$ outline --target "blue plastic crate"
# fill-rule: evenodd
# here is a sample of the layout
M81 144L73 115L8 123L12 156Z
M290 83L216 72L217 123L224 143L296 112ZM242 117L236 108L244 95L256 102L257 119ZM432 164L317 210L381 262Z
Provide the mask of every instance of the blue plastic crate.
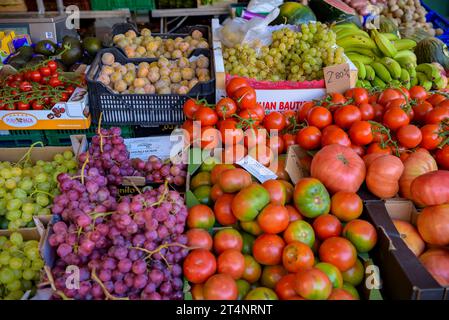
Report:
M437 37L448 45L449 45L449 20L441 16L441 15L434 11L427 5L421 1L422 6L426 9L428 13L427 12L426 18L427 22L431 22L433 24L434 28L440 28L445 32L441 35L437 36Z

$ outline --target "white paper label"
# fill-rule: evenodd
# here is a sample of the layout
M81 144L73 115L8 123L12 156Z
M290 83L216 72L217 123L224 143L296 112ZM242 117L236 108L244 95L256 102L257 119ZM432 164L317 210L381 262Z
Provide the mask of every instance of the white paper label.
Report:
M53 33L51 32L45 32L46 39L53 39Z
M170 158L170 156L178 152L183 148L179 146L179 143L169 135L165 135L163 136L155 136L151 137L137 138L125 139L125 144L127 148L130 153L130 158L139 158L143 160L147 160L152 155L156 156L163 160ZM172 150L172 148L178 148L178 150Z
M322 99L326 93L326 89L302 89L280 90L264 90L256 89L257 98L257 102L261 104L265 108L266 114L274 111L286 111L290 110L294 111L298 111L299 109L305 102L317 99Z
M246 170L258 180L262 183L263 183L268 180L275 179L277 179L277 175L269 169L256 160L250 156L246 156L236 163Z

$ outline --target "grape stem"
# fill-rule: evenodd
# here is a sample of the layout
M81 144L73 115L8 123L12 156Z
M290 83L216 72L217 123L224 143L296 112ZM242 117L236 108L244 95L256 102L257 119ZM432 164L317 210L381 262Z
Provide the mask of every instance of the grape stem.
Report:
M96 273L96 269L94 268L93 268L91 273L91 277L94 281L98 283L102 289L106 297L106 299L111 300L129 300L129 298L127 297L116 297L111 294L107 289L103 283L98 277Z
M100 149L103 154L103 136L101 132L101 125L103 112L101 112L99 117L98 128L97 132L100 138Z
M146 206L150 206L152 207L160 205L165 200L166 196L168 193L168 181L166 180L164 184L164 191L158 200L158 201L155 202L150 204L146 204Z
M28 150L24 155L15 165L16 166L18 166L23 160L26 163L30 161L32 149L37 145L40 145L42 148L44 145L42 141L38 141L34 143L33 143Z
M64 300L74 300L74 299L67 297L62 291L58 290L57 289L55 283L54 278L50 269L48 266L44 266L44 270L47 276L49 284L50 284L51 288L54 292L54 293L58 295Z
M167 243L161 245L155 249L153 250L149 250L139 247L130 247L130 248L142 251L148 254L145 259L151 259L152 255L156 253L160 253L161 250L167 248L177 246L188 250L195 249L179 243ZM168 262L163 254L160 254L165 263L167 264L168 268L171 268L171 266Z
M81 182L84 186L84 174L85 168L89 161L89 153L86 153L86 159L82 166L81 171Z
M52 198L54 198L54 195L51 194L45 191L40 190L36 189L30 196L31 197L37 193L40 193L45 194Z

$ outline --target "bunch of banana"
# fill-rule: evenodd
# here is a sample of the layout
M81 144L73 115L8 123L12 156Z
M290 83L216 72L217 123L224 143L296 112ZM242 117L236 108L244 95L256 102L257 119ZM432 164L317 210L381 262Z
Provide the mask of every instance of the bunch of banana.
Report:
M412 83L412 85L420 85L424 87L428 91L432 89L440 90L446 88L448 84L448 80L444 73L444 68L440 64L436 63L425 63L419 64L416 68L416 79Z
M418 76L416 68L417 64L417 58L412 50L416 45L415 41L408 39L400 39L396 34L390 33L381 33L377 30L371 30L369 33L358 28L355 24L349 23L337 25L331 27L337 36L337 44L344 48L346 56L353 62L358 69L358 76L359 80L357 84L366 87L375 87L384 88L388 86L403 86L410 88L413 83L419 82ZM419 78L424 78L421 74Z

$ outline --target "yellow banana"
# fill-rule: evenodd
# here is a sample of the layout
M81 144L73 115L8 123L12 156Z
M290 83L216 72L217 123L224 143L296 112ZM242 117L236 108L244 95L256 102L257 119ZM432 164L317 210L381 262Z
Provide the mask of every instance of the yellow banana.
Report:
M385 57L379 60L387 69L390 73L393 79L399 79L401 76L401 67L399 63L393 59L388 57Z
M337 39L337 45L344 48L349 48L356 47L370 49L376 48L376 43L370 38L364 36L358 35L351 35L343 38Z
M401 50L403 51L399 51L394 57L394 61L395 60L403 67L407 69L411 68L412 66L416 68L417 62L417 58L413 51L407 50Z
M396 34L392 33L381 33L384 37L391 41L399 40L399 38Z
M371 65L366 64L368 65L365 65L366 72L366 76L365 78L370 81L374 80L374 79L376 75L374 70L371 66Z
M332 26L331 29L335 32L339 31L340 30L345 29L360 30L360 29L356 24L352 23L340 23L342 24L337 24Z
M375 71L377 77L387 83L391 82L393 80L391 75L387 68L381 63L376 61L377 62L373 62L371 65Z
M373 29L371 35L375 43L379 49L385 56L393 58L397 53L397 50L391 42L384 35L380 33L375 29Z
M354 35L358 35L363 36L369 38L369 34L364 31L359 29L355 30L354 29L346 28L347 29L342 29L336 32L337 38L337 39L341 39L347 36Z
M346 55L350 60L354 62L357 61L364 64L369 64L373 62L375 60L371 57L355 53L347 53Z
M367 56L374 58L379 56L375 54L373 50L361 48L357 48L353 47L354 48L349 48L345 49L345 53L356 53Z
M366 71L365 64L361 63L358 61L353 61L354 65L357 67L358 71L358 79L360 80L364 80L366 77Z
M410 50L416 47L417 43L414 40L410 39L399 39L395 41L393 41L393 44L398 51L405 50Z

